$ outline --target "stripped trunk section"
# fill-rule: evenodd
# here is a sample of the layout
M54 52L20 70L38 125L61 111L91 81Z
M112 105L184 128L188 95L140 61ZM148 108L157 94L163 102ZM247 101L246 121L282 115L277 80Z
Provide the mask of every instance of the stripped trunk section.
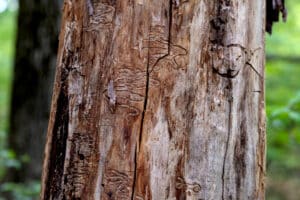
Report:
M74 2L70 0L66 0L60 43L60 48L52 109L48 132L41 199L129 199L133 200L170 199L264 199L264 146L265 142L264 107L264 15L264 2L259 1L243 2L236 0L209 1L147 0L123 1L91 0ZM65 127L65 121L67 125L62 138L57 127ZM57 144L61 144L62 148L56 148Z

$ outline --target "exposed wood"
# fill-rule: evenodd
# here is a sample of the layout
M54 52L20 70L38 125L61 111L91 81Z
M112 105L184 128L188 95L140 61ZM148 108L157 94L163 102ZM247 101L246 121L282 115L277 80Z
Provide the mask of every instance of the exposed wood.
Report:
M41 199L120 199L124 200L197 199L264 199L265 147L264 86L264 57L265 1L215 0L191 0L187 1L173 0L124 0L114 1L66 0L60 39L59 54L52 108L48 131L48 141L46 146Z

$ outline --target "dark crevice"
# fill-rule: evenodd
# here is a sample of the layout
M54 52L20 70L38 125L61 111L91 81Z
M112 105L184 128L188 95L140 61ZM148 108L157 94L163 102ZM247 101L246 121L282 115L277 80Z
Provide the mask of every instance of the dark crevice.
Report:
M250 66L250 67L255 73L256 74L257 74L262 82L264 79L263 75L260 74L257 70L251 63L247 61L246 64L246 65Z
M217 69L213 67L212 69L214 74L215 73L224 78L232 79L236 77L239 73L240 72L239 70L235 70L227 69L226 73L222 73L217 70Z
M137 163L138 155L137 149L139 144L140 146L142 138L143 125L145 116L145 112L147 107L148 94L149 88L150 77L149 68L150 65L149 60L150 55L149 54L149 49L148 51L148 56L147 54L148 59L147 60L146 77L145 95L145 96L141 121L140 129L138 137L139 137L138 144L137 144L135 149L134 166L134 174L132 187L132 191L131 200L134 200L135 187L137 176ZM148 43L150 43L150 39L148 39Z
M63 174L65 155L65 148L68 135L69 109L68 89L67 80L68 72L66 69L62 69L61 78L62 83L57 101L57 105L54 125L53 127L52 146L50 155L50 159L48 174L48 178L45 195L44 199L48 199L48 197L52 196L56 198L62 193L61 180L63 178Z
M140 145L142 141L143 126L144 124L145 114L147 109L149 92L150 84L150 75L152 71L150 69L150 51L148 48L148 53L147 58L148 56L147 62L146 77L145 96L143 110L142 114L141 121L139 136L139 142L135 149L135 165L133 181L132 190L131 200L134 200L135 187L137 176L137 169L138 149L138 145ZM170 55L171 47L170 49L171 41L172 21L172 10L173 4L172 0L169 0L169 21L168 44L168 53L161 57L157 59L157 60L152 67L153 70L155 66L161 60ZM151 43L150 42L150 36L149 34L148 43ZM150 27L150 33L151 31L151 25ZM149 44L147 45L150 46Z
M225 197L225 165L228 152L230 137L230 136L232 129L232 107L233 99L231 89L232 91L232 81L229 79L228 78L229 83L228 87L229 97L228 102L229 112L228 117L229 115L228 122L228 128L227 139L226 143L223 163L222 174L222 200L223 200L227 199Z
M135 157L134 159L135 163L134 174L132 188L131 200L134 200L135 187L137 175L137 147L136 145L135 152Z
M172 9L173 4L172 0L169 0L169 31L168 35L169 33L168 38L168 55L170 55L170 53L171 47L170 49L171 43L171 38L172 34L171 36L172 28L172 20L173 22L172 17L173 16Z

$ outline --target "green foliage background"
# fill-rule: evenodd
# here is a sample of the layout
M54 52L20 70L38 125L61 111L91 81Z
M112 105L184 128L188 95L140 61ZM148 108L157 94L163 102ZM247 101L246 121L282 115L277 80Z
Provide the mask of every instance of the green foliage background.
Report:
M288 18L287 23L280 23L275 25L272 36L266 35L266 48L267 58L266 71L266 93L267 127L267 180L268 186L267 195L267 199L274 200L300 200L300 107L300 31L300 0L287 0Z
M300 34L300 0L289 0L287 5L289 13L287 24L280 23L275 25L272 36L266 35L266 51L268 58L266 68L266 94L267 116L267 142L268 146L267 153L267 199L274 200L296 200L300 199L300 162ZM7 149L6 143L6 139L8 131L9 107L12 78L14 52L16 29L16 11L7 11L0 14L0 183L3 178L8 167L20 168L21 163L29 159L19 159L12 150ZM32 199L37 196L39 189L39 180L26 184L4 183L0 185L0 192L10 191L14 194L15 199L22 200Z

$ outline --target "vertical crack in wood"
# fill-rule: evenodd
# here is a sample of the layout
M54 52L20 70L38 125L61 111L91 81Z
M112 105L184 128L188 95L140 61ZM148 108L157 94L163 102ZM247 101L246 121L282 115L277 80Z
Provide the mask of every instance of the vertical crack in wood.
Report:
M140 130L138 138L138 144L136 145L135 152L134 164L135 164L134 174L132 187L132 191L131 200L134 200L135 187L136 183L137 175L137 169L138 149L140 149L140 145L142 141L142 136L144 123L146 110L147 108L149 91L150 87L150 75L152 71L150 69L150 51L148 48L147 60L146 77L145 96L143 110L141 120ZM172 22L172 12L173 0L169 0L169 24L168 29L169 27L168 38L168 53L164 55L157 59L152 68L153 70L155 66L161 60L170 55L171 47L170 49L171 44L171 40ZM150 33L149 35L148 42L148 46L150 46ZM149 29L151 33L151 24Z
M214 3L215 8L214 12L216 16L210 21L211 27L211 33L212 39L211 37L210 41L214 47L215 46L222 49L222 51L227 51L225 47L226 47L224 39L225 39L226 35L228 19L230 14L229 11L232 4L231 0L219 0ZM235 77L238 73L232 76L229 72L231 72L229 67L226 74L222 74L217 71L213 69L213 72L217 72L217 74L222 76L223 77L227 78L228 82L228 89L227 87L228 92L227 96L228 100L228 128L226 141L225 146L225 151L223 161L222 172L221 176L222 182L222 199L224 200L226 199L225 194L225 176L226 158L227 158L230 139L231 134L232 130L232 104L233 100L232 93L232 81L231 79Z
M228 128L227 139L226 143L223 163L222 174L222 200L223 200L227 199L225 197L225 165L228 152L230 137L232 126L232 105L233 99L231 89L232 91L232 81L229 77L228 79L229 83L228 89L230 93L229 100L228 98L229 107L229 111Z
M137 175L137 152L138 154L137 149L137 144L135 150L135 155L134 159L135 163L134 172L133 180L132 189L131 200L134 200L135 187ZM143 118L142 119L143 121Z
M170 55L170 53L171 47L170 49L171 43L171 38L172 24L172 20L173 16L171 15L173 15L172 11L173 1L171 0L169 0L169 31L168 35L169 33L168 38L168 54L166 55Z

